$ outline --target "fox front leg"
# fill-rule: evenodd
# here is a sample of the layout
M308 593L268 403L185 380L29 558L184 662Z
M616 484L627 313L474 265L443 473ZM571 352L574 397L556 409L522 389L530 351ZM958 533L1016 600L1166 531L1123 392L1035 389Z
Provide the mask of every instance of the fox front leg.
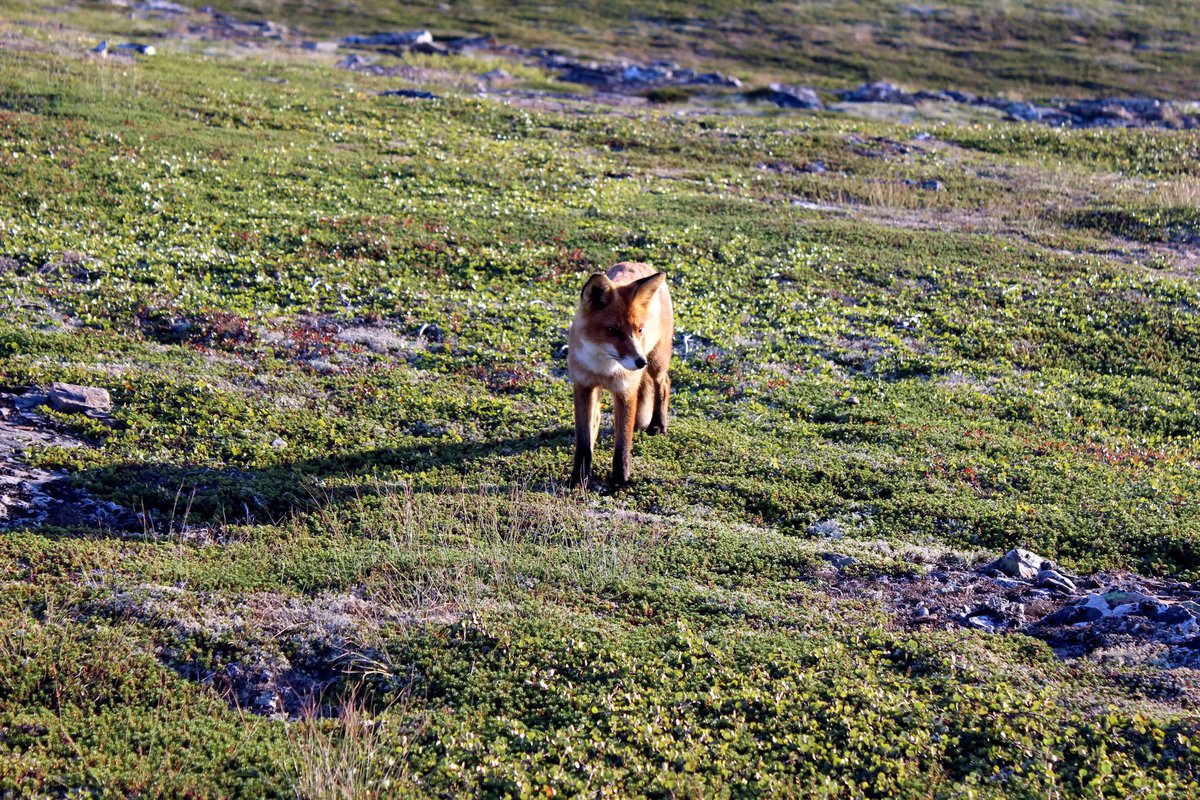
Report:
M594 387L583 387L575 385L574 393L575 446L571 482L571 487L582 487L586 489L591 479L594 447L599 425L599 416L598 389Z
M632 467L632 444L637 414L638 391L635 389L623 394L614 394L613 420L614 424L615 444L612 473L609 482L609 488L613 491L626 487L630 482Z

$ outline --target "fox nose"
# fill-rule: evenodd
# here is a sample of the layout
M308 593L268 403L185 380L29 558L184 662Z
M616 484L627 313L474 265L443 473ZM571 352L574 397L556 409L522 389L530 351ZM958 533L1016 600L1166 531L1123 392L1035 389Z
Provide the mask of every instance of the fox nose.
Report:
M637 369L641 369L645 367L647 362L645 358L639 356L635 360L635 364Z

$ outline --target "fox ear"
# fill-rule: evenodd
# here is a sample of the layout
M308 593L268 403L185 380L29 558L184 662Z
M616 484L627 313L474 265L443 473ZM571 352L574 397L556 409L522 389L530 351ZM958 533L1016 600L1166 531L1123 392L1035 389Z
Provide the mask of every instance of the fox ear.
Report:
M655 294L659 287L665 283L666 277L664 273L658 272L635 282L637 288L634 295L634 303L641 305L648 304Z
M611 302L614 286L610 279L602 272L597 272L592 275L584 285L581 294L581 303L593 310L598 310L604 308Z

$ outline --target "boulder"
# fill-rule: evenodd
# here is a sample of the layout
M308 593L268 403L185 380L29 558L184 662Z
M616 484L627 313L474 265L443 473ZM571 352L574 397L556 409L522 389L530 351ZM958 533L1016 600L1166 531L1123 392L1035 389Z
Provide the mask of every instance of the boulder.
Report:
M51 387L48 396L50 406L55 410L68 413L81 413L108 414L112 408L111 398L107 390L97 387L84 386L55 382Z
M820 110L824 108L824 104L815 91L811 87L776 83L772 83L763 98L781 107L814 110Z
M1053 566L1043 567L1047 562L1040 556L1030 551L1020 548L1014 548L999 559L992 566L1007 576L1024 580L1032 580L1037 578L1040 571L1044 569L1049 569Z

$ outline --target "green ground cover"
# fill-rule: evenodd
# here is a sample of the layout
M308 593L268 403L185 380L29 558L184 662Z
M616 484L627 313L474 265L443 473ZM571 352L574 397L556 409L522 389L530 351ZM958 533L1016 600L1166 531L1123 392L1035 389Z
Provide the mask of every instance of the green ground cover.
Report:
M110 389L114 425L47 411L61 428L97 446L32 450L36 465L70 470L74 484L147 514L145 535L39 528L0 535L0 794L16 796L321 796L340 780L375 796L1193 796L1199 779L1195 712L1130 689L1135 667L1061 661L1037 639L962 631L903 632L873 600L825 592L818 521L837 520L860 574L915 574L933 562L971 563L1015 545L1028 546L1079 572L1118 568L1200 579L1197 422L1200 304L1194 279L1200 144L1195 132L1058 130L1009 124L889 123L828 114L735 115L493 101L445 89L435 102L375 96L398 81L335 69L319 56L225 57L182 45L143 61L83 58L85 31L155 27L93 6L64 15L64 30L23 26L33 7L12 4L0 31L27 44L0 53L0 389L67 381ZM904 46L888 77L982 88L1063 92L1127 88L1101 43L1143 29L1145 41L1177 47L1130 51L1156 69L1137 88L1169 94L1194 56L1194 26L1165 24L1191 4L1145 4L1120 12L1088 2L1073 16L1024 4L961 4L935 15L882 15L863 43L850 37L869 3L696 9L695 17L745 27L777 9L796 29L828 25L828 45L776 53L751 36L714 36L712 62L766 73L858 80L895 36ZM620 259L648 260L669 274L679 334L671 435L636 441L634 489L618 497L568 492L570 396L561 346L585 275ZM675 3L642 12L626 37L598 5L576 4L536 29L528 11L366 5L256 5L250 8L301 26L329 13L337 30L421 24L532 41L544 31L582 48L627 46L651 54L660 31L681 28ZM216 676L264 659L325 665L328 698L348 695L366 718L285 723L231 707ZM1021 43L977 57L954 50L953 25ZM941 40L944 60L908 49L916 35ZM457 58L446 69L469 76L492 63Z

